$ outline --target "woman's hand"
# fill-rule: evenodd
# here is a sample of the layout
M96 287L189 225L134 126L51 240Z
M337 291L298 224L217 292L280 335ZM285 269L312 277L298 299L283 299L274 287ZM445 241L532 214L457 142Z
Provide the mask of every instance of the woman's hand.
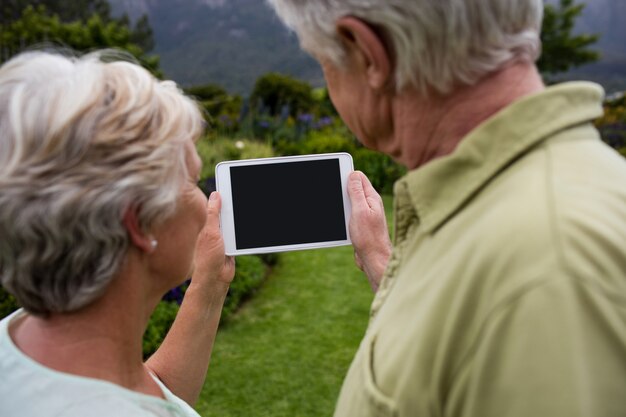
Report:
M348 185L348 193L351 201L352 211L349 226L350 236L354 247L356 264L366 275L374 292L377 290L390 257L392 248L387 225L383 203L381 197L375 190L366 176L362 172L356 171L350 175Z
M221 205L221 198L218 192L213 192L209 198L207 206L207 217L205 225L198 237L195 254L194 269L192 276L192 285L199 285L213 288L217 285L227 289L233 279L235 271L235 263L234 258L225 255L224 243L220 228L219 218Z
M235 268L234 258L225 255L224 246L219 224L221 201L219 194L215 192L210 197L207 206L207 217L205 225L198 237L195 253L195 264L191 283L185 294L183 302L175 320L163 343L154 355L146 362L146 366L164 382L169 389L192 406L199 396L206 374L223 306L229 286L234 276Z

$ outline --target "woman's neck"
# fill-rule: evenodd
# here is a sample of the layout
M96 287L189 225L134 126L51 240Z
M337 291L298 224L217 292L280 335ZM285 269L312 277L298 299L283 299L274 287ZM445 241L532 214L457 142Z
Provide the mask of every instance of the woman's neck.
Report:
M129 389L151 395L163 396L161 391L148 374L143 364L142 338L148 319L158 300L145 300L140 294L145 294L139 286L146 281L137 277L135 268L126 263L122 271L112 282L103 296L93 303L76 312L65 314L53 314L45 318L27 315L10 328L10 334L17 347L25 354L46 367L65 373L108 381Z

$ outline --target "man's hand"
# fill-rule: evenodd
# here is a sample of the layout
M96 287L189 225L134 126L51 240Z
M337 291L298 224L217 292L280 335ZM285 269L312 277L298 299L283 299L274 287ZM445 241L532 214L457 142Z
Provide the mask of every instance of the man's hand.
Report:
M350 175L348 185L348 193L351 201L352 211L349 226L349 230L355 253L355 263L366 275L374 292L377 290L390 257L392 248L385 216L384 206L381 198L363 172L355 171Z

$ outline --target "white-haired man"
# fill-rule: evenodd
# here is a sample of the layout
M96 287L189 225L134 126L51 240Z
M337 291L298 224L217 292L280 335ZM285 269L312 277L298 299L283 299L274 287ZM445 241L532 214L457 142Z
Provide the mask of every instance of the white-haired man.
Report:
M296 31L303 47L321 62L333 102L343 119L364 145L392 156L412 171L395 185L395 233L393 249L386 232L381 200L362 173L353 173L349 185L353 208L351 231L357 265L364 270L377 294L372 306L370 324L346 378L337 405L336 416L526 416L625 416L626 408L626 162L602 143L591 121L602 114L602 89L590 83L574 83L545 88L534 63L539 54L542 0L268 0L285 23Z

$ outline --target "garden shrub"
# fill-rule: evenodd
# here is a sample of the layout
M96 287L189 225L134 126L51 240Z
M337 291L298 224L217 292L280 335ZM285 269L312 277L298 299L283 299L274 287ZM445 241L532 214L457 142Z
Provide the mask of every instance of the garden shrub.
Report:
M607 100L604 105L604 115L596 121L596 125L604 141L610 146L617 150L623 155L625 155L626 149L626 96L624 95L614 100Z
M240 256L236 258L236 269L235 276L227 295L222 313L222 321L227 320L237 309L263 282L267 274L270 265L274 265L278 260L278 254L269 254L260 256ZM189 281L168 292L157 306L149 321L147 329L144 335L143 346L144 359L148 357L156 351L162 342L174 321Z
M273 142L273 147L277 155L285 156L300 155L302 154L301 149L301 142L282 138L275 139Z
M301 144L301 154L331 153L338 152L346 152L352 154L356 151L357 147L355 140L340 133L333 129L333 130L314 131L310 133L308 139Z
M224 306L221 319L226 320L239 306L247 298L262 284L267 274L268 267L259 256L238 256L236 259L236 275L230 287Z
M203 163L201 178L203 179L215 177L215 166L220 162L231 160L261 158L274 156L274 152L271 146L261 142L242 139L239 140L220 137L218 138L203 138L197 144L198 153Z
M268 254L263 254L257 255L262 261L265 264L270 267L275 266L278 262L280 258L280 257L279 253L266 253Z
M307 83L284 74L274 73L268 73L257 79L251 95L251 101L255 107L266 107L271 116L276 116L282 111L283 107L287 107L291 116L310 111L314 104L314 98L312 92L312 87Z
M143 337L143 356L146 358L153 354L159 347L174 321L179 309L179 305L175 302L169 301L161 301L157 306L150 318L148 325Z
M221 86L214 84L206 84L185 88L184 91L186 94L191 96L201 105L209 119L211 128L219 125L225 123L225 119L219 116L228 116L229 121L235 121L240 111L242 103L242 98L237 95L232 96Z
M363 147L356 140L345 128L336 127L310 132L306 140L299 142L279 142L278 153L285 155L316 154L321 153L347 152L352 155L355 169L364 172L379 193L392 194L394 182L406 173L406 169L394 161L389 156Z
M334 118L338 118L338 113L330 97L327 87L321 87L313 89L312 94L314 101L315 105L315 109L318 116L324 117L326 116Z
M363 172L370 180L375 189L382 194L392 194L394 183L402 176L406 173L406 168L395 162L387 155L365 148L359 148L352 154L354 162L355 169Z
M10 294L0 285L0 319L1 319L9 315L13 312L19 308L19 306L15 298Z

